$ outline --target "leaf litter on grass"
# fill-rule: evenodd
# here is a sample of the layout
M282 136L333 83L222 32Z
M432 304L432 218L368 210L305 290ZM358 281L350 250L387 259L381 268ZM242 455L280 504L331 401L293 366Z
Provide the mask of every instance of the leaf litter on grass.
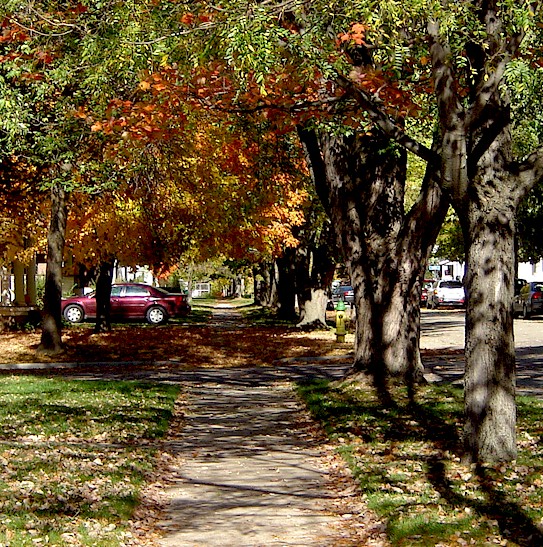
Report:
M6 364L46 362L74 363L87 362L144 362L146 366L154 366L159 361L163 367L170 361L172 367L211 367L216 368L242 366L269 366L277 360L296 357L349 355L353 344L338 345L332 332L328 331L306 332L290 327L270 327L248 326L238 329L229 329L207 326L185 326L181 324L171 323L161 326L150 326L138 324L116 324L111 332L94 334L91 323L64 329L63 338L66 348L63 353L53 356L38 354L36 350L40 342L39 333L15 332L0 332L0 349L1 361Z
M146 544L138 539L138 529L145 528L144 521L135 511L142 501L142 488L150 483L157 454L157 442L165 433L178 391L176 387L130 382L70 382L65 380L27 377L3 377L0 383L0 543L12 546L41 545L122 546ZM145 532L149 538L150 526Z
M519 454L517 460L507 464L479 466L463 464L459 456L461 449L462 400L460 391L449 386L427 386L419 388L416 405L410 404L404 389L393 389L395 404L385 406L378 400L372 388L363 382L349 383L319 381L300 386L299 391L315 418L319 420L338 453L347 461L358 483L360 496L379 517L386 520L388 537L393 545L404 546L505 545L516 546L543 546L543 492L540 487L543 479L543 447L541 441L543 404L540 400L524 398L519 401Z

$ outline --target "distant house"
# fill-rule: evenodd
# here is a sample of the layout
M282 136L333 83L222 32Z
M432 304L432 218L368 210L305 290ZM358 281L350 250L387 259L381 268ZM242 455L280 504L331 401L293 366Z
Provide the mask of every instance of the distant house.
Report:
M428 266L428 270L433 273L434 278L439 279L454 279L463 280L465 273L465 267L464 263L457 262L444 260L438 260Z
M198 282L200 283L195 283L192 292L192 296L193 298L197 298L202 296L209 295L211 292L211 284L208 282Z
M464 263L441 260L429 266L429 270L434 273L434 277L438 279L457 279L462 280L465 273L465 265ZM543 281L543 259L535 263L525 262L518 264L517 273L517 278L526 280L527 281Z
M528 262L520 263L518 267L518 279L524 279L528 281L543 281L543 259L533 264Z

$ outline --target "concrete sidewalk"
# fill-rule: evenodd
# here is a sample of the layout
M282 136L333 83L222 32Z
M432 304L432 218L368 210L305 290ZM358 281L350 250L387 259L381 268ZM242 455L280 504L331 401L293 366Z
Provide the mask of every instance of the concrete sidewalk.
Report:
M199 547L336 546L387 545L385 527L357 501L355 484L340 460L331 461L330 449L325 456L324 438L303 411L284 373L276 376L274 370L238 370L232 374L227 370L213 371L185 378L184 386L187 394L184 422L181 431L174 431L167 448L178 462L173 482L166 492L171 502L159 527L165 534L160 544L164 547ZM240 316L229 310L214 310L213 324L226 328L238 328L243 325Z
M168 443L168 449L179 463L167 493L171 501L160 527L164 533L163 547L194 546L273 546L387 545L382 526L357 506L353 482L346 473L338 483L338 471L324 455L317 436L302 412L290 387L282 383L264 383L260 385L249 381L241 383L190 383L188 387L188 405L182 431ZM343 491L337 492L338 484L342 485Z

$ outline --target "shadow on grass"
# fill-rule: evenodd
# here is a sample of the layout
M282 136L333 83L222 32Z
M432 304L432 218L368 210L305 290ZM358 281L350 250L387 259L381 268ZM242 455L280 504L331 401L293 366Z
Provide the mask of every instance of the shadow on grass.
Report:
M543 545L543 534L536 524L541 517L531 504L521 505L517 491L526 485L521 480L507 488L503 469L480 466L463 467L458 463L462 448L460 429L462 414L459 391L447 386L426 388L416 403L392 390L394 398L389 406L382 405L376 396L368 395L371 388L345 384L335 385L320 381L300 385L299 391L314 416L321 421L330 437L340 440L339 450L348 462L372 508L387 519L389 538L396 545L433 545L449 539L456 534L467 534L478 544L488 544L487 536L498 535L515 545L530 546Z

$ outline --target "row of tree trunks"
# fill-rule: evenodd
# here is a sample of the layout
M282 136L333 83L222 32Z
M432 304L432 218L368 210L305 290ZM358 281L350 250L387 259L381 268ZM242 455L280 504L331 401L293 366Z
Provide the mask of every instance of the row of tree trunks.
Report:
M336 266L336 247L330 222L319 222L315 217L319 213L314 206L309 215L310 219L306 230L301 239L301 244L296 251L297 294L299 309L299 318L297 327L307 330L322 329L328 328L326 321L326 308L328 303L330 289L333 279Z
M255 281L255 303L276 310L279 318L290 322L297 321L297 327L308 330L326 329L326 308L328 303L330 289L336 265L335 254L335 247L329 222L316 227L310 211L310 220L299 233L300 244L297 248L286 248L282 256L273 261L263 262L253 270Z
M255 303L264 307L272 309L276 308L278 304L278 292L279 274L276 262L271 260L269 261L264 261L254 268L253 273L255 284L254 290L255 298Z

